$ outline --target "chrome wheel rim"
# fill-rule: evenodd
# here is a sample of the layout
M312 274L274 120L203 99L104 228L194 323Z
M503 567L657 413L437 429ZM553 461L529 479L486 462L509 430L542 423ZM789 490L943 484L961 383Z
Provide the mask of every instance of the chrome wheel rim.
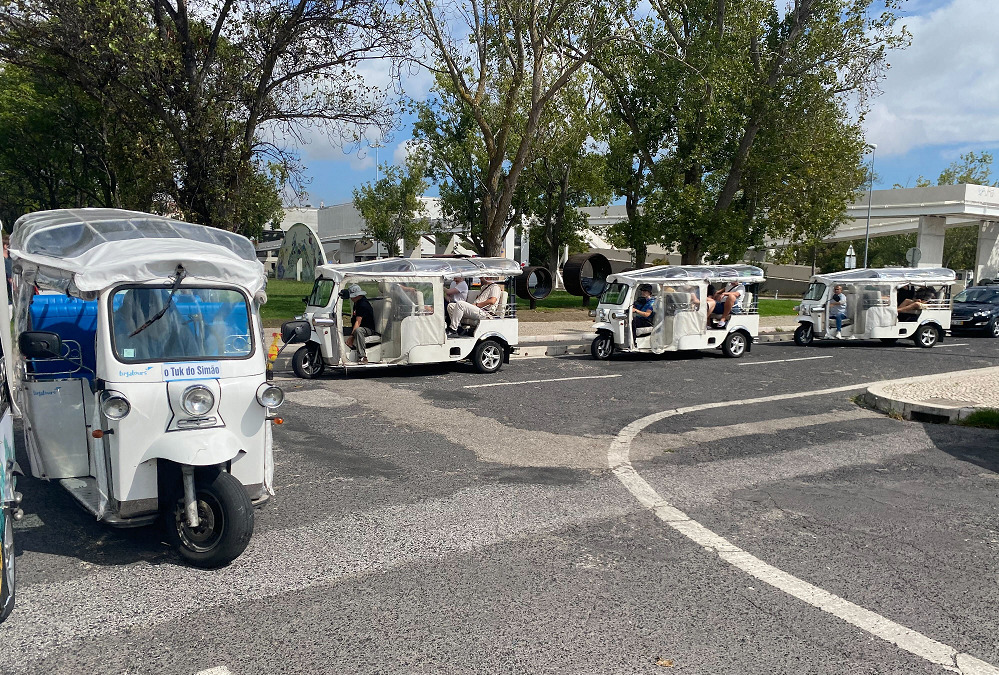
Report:
M920 342L925 346L932 346L936 341L937 336L935 329L927 327L923 329L920 334Z
M596 349L598 354L601 358L605 358L609 355L611 348L611 340L605 337L598 340Z
M729 339L729 351L734 355L741 355L745 349L745 339L741 334L735 333Z
M484 368L491 370L499 367L502 360L502 355L498 346L494 344L488 344L482 348L480 356L480 362Z

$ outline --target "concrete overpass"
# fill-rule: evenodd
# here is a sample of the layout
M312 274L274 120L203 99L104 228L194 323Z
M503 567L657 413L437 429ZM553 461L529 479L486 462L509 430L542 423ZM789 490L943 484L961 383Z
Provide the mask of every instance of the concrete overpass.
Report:
M864 239L867 226L868 202L870 198L870 237L875 237L916 232L921 256L918 266L923 267L942 267L944 234L947 229L975 225L978 229L978 245L976 259L975 279L999 277L999 187L963 184L919 188L904 188L864 192L862 198L847 208L848 221L825 241L842 241ZM590 225L600 229L628 218L622 204L604 207L588 207L579 209L588 215ZM863 250L857 249L858 257L862 259Z

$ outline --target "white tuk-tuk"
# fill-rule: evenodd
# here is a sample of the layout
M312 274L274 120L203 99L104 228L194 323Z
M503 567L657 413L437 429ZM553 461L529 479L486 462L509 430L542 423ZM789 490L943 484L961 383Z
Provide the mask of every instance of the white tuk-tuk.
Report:
M840 339L877 339L891 344L902 338L911 338L917 346L928 348L943 340L951 321L950 289L956 279L955 271L944 268L885 268L881 269L856 269L813 276L798 308L798 326L794 334L794 342L802 347L818 339L836 339L838 303L830 305L837 286L841 286L846 305L845 318L841 317Z
M759 320L755 300L759 285L765 280L762 269L749 265L707 265L703 266L659 266L610 275L599 301L594 329L597 334L591 345L591 354L597 360L607 359L615 352L661 352L720 348L727 357L739 357L749 350L759 331ZM719 292L731 286L742 294L724 327L719 327L718 314L709 315L709 285ZM634 327L635 315L631 310L641 289L651 292L653 313L646 326Z
M319 376L326 367L375 367L452 362L467 359L482 373L497 372L519 342L515 298L511 285L512 278L522 273L520 265L513 260L502 258L436 258L390 258L340 265L324 265L316 267L316 279L303 316L282 326L284 343L305 343L292 357L292 366L297 376L308 379ZM502 288L496 310L482 316L467 313L461 320L460 335L446 330L449 319L445 306L445 290L450 282L460 275L471 287L473 279L494 279ZM350 310L349 289L356 285L362 289L373 309L375 329L365 341L367 363L361 363L356 349L351 349L346 342ZM478 290L468 290L467 302L474 303Z
M185 559L197 566L216 567L229 563L244 550L253 532L253 506L271 496L273 467L270 421L284 394L268 381L259 309L265 301L265 272L250 241L237 234L142 213L105 208L35 212L17 220L9 246L13 267L13 337L6 298L0 303L0 337L14 399L21 415L32 474L37 478L59 481L83 507L108 524L125 527L144 525L163 515L167 538Z

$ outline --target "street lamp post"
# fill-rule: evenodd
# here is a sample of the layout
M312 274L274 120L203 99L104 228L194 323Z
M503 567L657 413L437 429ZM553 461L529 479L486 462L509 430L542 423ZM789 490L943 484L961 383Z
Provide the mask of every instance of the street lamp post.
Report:
M867 144L872 151L872 155L870 175L870 185L868 209L866 229L865 239L864 268L868 268L869 234L870 230L871 212L873 192L873 187L875 160L877 144Z

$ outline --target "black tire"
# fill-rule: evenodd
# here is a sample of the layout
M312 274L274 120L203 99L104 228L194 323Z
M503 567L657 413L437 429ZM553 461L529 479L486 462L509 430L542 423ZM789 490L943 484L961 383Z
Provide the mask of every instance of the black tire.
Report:
M893 345L898 342L898 338L880 338L880 341L885 344Z
M322 360L319 345L314 342L310 342L297 350L292 357L292 366L294 371L297 376L303 379L312 379L321 375L325 368L325 364Z
M12 509L6 509L2 544L0 544L0 552L2 552L2 565L0 565L0 623L7 619L14 609L16 593L16 570L15 553L13 539L13 520Z
M472 357L472 361L478 372L487 374L499 371L502 365L504 356L504 347L498 341L491 339L487 339L478 343L473 351Z
M722 344L722 350L725 356L731 358L738 358L746 353L748 345L748 339L745 334L738 330L729 333L726 337Z
M808 323L801 323L795 331L794 334L794 342L799 346L807 346L812 343L814 336L814 330L812 324Z
M930 324L926 324L917 329L913 337L913 341L917 346L925 348L932 348L939 340L940 335L936 326Z
M605 333L601 333L595 337L591 344L591 356L597 360L606 360L610 358L613 353L614 345L612 335Z
M999 338L999 319L994 319L987 325L986 335L995 338Z
M213 469L195 471L195 488L201 522L200 526L193 530L188 526L185 513L182 485L177 492L164 517L167 539L178 551L182 558L194 566L209 569L227 566L244 551L252 536L254 525L253 507L244 487L236 478L227 472Z

